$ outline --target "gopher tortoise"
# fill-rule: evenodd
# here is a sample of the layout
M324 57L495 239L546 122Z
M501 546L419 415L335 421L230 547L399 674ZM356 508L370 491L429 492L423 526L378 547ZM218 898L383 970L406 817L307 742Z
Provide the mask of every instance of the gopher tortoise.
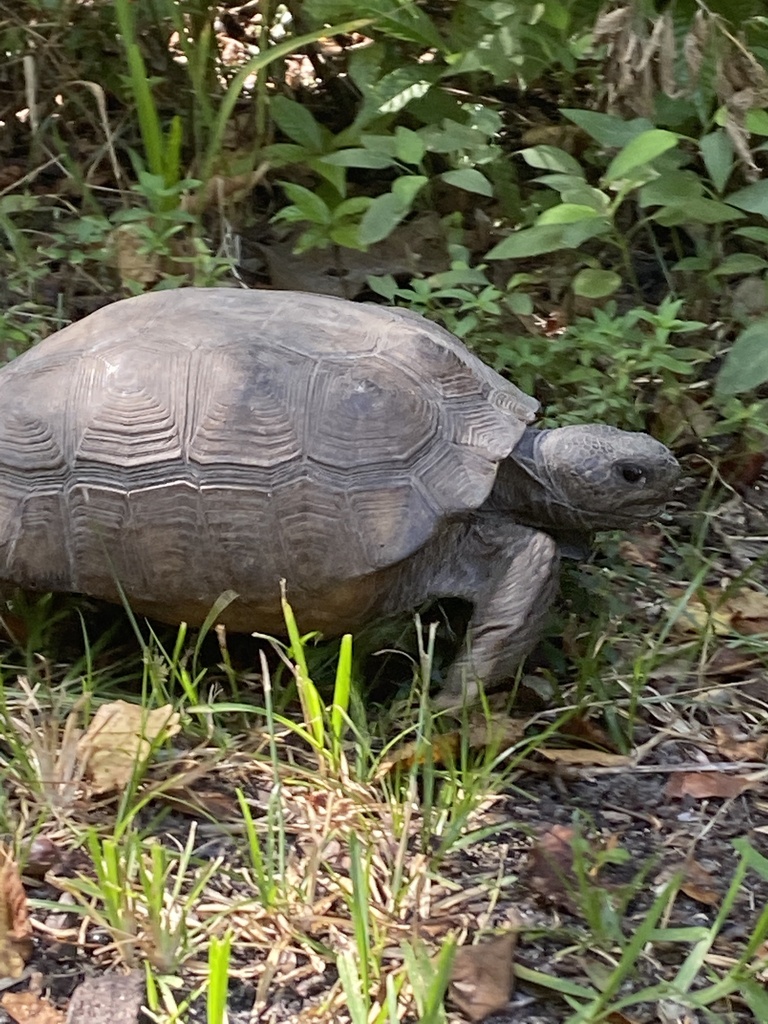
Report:
M451 668L442 702L475 693L478 678L492 685L507 678L540 635L554 593L562 538L644 521L661 509L678 477L678 466L668 449L649 436L595 424L538 431L530 426L538 404L476 358L452 334L411 312L301 293L194 288L151 293L117 302L56 333L0 371L0 581L35 590L76 592L116 602L125 598L137 612L169 622L202 623L219 596L230 589L238 595L219 618L232 631L282 632L281 578L301 627L333 635L444 596L462 597L473 605L465 651Z

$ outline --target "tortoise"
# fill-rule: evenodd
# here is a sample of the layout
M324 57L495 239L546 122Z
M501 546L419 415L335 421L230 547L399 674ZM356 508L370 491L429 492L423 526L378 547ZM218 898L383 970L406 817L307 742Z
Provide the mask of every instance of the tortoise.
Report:
M282 632L280 580L302 628L337 634L446 596L466 598L473 606L464 653L452 664L442 699L445 704L475 694L478 680L497 685L508 677L539 637L557 585L560 547L574 535L641 522L659 512L676 482L679 467L667 448L649 436L598 424L545 429L531 427L539 404L482 362L449 332L413 312L312 294L219 288L151 292L109 305L49 337L0 370L0 582L35 590L79 593L116 602L126 599L135 612L165 621L201 625L223 591L238 594L217 618L232 631Z

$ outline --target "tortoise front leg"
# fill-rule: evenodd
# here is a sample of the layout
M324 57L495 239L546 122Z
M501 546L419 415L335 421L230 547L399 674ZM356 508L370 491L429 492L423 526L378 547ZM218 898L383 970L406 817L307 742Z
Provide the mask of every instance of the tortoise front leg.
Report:
M559 560L556 542L548 534L507 522L501 531L497 523L492 532L499 543L490 577L474 596L474 611L469 624L464 653L451 666L446 684L435 699L438 707L455 707L477 697L479 680L490 687L511 677L522 660L538 640L544 628L547 615L557 589ZM481 538L488 545L488 536Z

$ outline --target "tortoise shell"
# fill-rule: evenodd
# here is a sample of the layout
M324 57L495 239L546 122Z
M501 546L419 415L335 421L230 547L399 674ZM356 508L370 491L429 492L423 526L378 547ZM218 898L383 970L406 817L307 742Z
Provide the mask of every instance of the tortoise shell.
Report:
M489 368L445 330L411 312L302 293L195 288L150 293L111 304L50 337L0 371L0 578L33 589L66 590L119 601L121 589L135 608L168 620L201 621L223 590L240 594L228 621L236 628L258 628L256 617L278 597L277 581L284 576L293 590L312 595L405 560L433 536L441 521L479 507L492 490L498 463L514 449L538 404Z

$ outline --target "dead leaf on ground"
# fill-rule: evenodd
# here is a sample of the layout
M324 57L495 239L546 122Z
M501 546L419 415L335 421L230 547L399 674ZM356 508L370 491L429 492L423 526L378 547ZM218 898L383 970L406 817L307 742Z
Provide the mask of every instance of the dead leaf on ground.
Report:
M756 635L768 632L768 594L749 588L742 588L726 597L719 588L705 588L701 597L691 597L675 623L676 632L686 634L699 633L710 627L716 635ZM670 591L670 597L674 600L683 596L680 591Z
M602 725L595 719L583 714L575 714L562 724L557 731L559 735L578 740L591 746L609 751L616 752L615 745Z
M431 745L431 758L435 764L441 765L455 760L461 751L462 743L466 742L471 749L481 749L489 747L499 748L514 745L523 738L528 721L524 719L517 719L504 715L484 715L470 720L465 730L456 729L433 737ZM387 774L397 767L407 770L417 763L424 763L427 759L423 742L409 742L395 749L387 759L381 762L377 775L377 778Z
M577 766L623 767L630 766L633 762L633 755L624 755L606 751L583 748L550 748L540 747L535 749L537 754L554 763Z
M672 773L665 790L665 795L671 798L681 798L687 796L697 799L716 798L734 798L755 785L754 781L737 774L713 771L709 772L699 772L693 771Z
M168 705L152 710L123 701L115 701L101 706L94 716L86 733L78 742L78 756L84 767L85 778L89 781L91 794L100 794L124 788L130 781L137 766L149 757L154 742L175 735L180 730L179 715Z
M719 904L721 895L714 883L716 878L701 864L697 860L689 859L681 867L684 876L680 888L690 898L705 905L712 906Z
M705 672L707 676L721 677L735 675L743 675L750 670L760 665L760 658L744 650L739 650L728 647L720 647L714 653L711 659L706 663Z
M540 895L570 907L572 903L571 892L575 884L573 841L576 835L575 830L569 826L554 825L539 836L530 851L527 875L528 884Z
M731 761L764 762L768 753L768 734L764 733L752 739L737 735L736 727L722 726L715 726L713 730L718 750L721 755Z
M13 979L20 978L23 973L25 964L32 952L31 927L28 917L26 894L17 864L8 850L0 845L0 976Z
M651 528L646 528L634 531L624 540L619 544L619 553L624 560L634 565L650 568L657 568L659 555L664 541L664 535L658 530Z
M491 1014L505 1008L511 998L514 986L514 953L517 943L517 930L513 929L480 944L460 947L457 951L453 963L449 988L449 994L452 1001L469 1020L475 1022L481 1021Z
M47 1000L32 992L6 992L0 1000L0 1006L16 1024L64 1024L65 1014L51 1005Z

